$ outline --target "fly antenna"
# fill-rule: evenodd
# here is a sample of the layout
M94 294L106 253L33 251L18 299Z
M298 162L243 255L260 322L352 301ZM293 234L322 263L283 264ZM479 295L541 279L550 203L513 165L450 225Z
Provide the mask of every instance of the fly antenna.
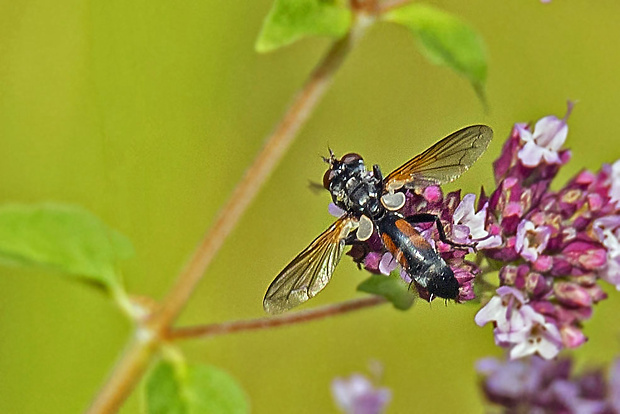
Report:
M329 164L331 165L335 159L335 156L328 144L329 159L323 156L321 157L325 163Z

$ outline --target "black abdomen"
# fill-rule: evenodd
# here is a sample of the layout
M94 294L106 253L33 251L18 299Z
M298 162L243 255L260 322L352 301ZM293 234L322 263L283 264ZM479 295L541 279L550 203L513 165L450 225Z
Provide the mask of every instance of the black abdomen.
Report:
M426 240L409 222L395 214L387 214L376 223L379 233L386 248L411 277L420 285L428 290L431 295L449 299L456 299L459 292L459 285L451 269Z

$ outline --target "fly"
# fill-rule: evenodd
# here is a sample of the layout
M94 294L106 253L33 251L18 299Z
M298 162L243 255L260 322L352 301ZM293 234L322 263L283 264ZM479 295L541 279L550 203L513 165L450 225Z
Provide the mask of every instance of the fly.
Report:
M324 160L330 164L324 176L323 185L330 193L335 204L346 212L289 263L272 282L265 295L263 306L268 313L281 313L301 304L318 294L328 283L347 245L368 240L376 229L384 246L416 283L427 289L430 295L448 299L456 299L459 292L459 285L451 269L414 226L420 223L434 222L442 242L458 247L465 247L448 240L439 217L431 214L415 214L406 218L397 212L405 205L405 189L419 190L428 186L445 184L458 178L484 153L494 135L492 129L484 125L474 125L462 129L446 137L384 177L378 165L373 166L372 171L368 171L361 156L354 153L347 154L339 159L330 151L330 157Z

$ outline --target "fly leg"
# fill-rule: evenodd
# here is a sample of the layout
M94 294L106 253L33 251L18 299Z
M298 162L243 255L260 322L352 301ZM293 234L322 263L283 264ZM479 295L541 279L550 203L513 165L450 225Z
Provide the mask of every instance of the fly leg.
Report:
M346 254L351 256L357 265L358 269L362 270L362 265L366 256L370 253L370 250L367 243L363 241L358 240L355 233L351 233L345 240L345 244L352 246L351 250Z
M426 213L421 213L405 218L406 221L412 225L422 223L435 223L439 234L439 238L442 242L450 245L456 248L462 249L473 248L475 251L477 243L467 244L463 244L454 242L448 239L445 233L443 225L440 219L437 215Z
M374 164L376 165L373 165L373 177L378 180L379 184L383 184L383 176L380 168L378 164Z

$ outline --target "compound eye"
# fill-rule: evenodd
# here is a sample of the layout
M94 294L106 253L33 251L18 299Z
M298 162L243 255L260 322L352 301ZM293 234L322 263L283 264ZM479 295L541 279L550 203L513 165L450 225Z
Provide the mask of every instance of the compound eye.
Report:
M340 161L345 164L353 164L358 162L363 159L362 158L359 154L355 153L348 153L342 157Z
M324 188L328 190L330 189L330 185L335 175L336 174L334 170L330 169L326 171L323 178L323 184Z

